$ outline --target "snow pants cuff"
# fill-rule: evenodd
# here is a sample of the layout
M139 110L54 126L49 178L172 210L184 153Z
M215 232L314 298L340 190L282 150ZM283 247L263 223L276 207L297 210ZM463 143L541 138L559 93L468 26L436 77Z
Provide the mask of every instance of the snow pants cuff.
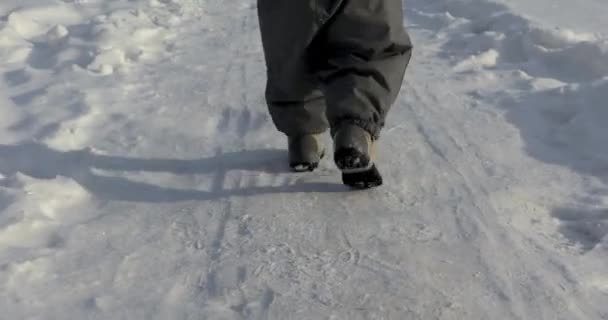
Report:
M357 118L341 118L336 121L334 125L331 126L331 136L333 137L338 130L344 125L355 125L367 131L371 135L373 140L379 139L381 131L383 127L380 125L370 120L361 119Z

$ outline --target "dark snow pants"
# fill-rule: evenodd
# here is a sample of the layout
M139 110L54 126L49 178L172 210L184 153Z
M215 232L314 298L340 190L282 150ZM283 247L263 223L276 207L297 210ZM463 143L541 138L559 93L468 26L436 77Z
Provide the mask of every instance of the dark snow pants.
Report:
M398 95L411 54L412 46L408 35L403 26L403 15L402 0L258 0L258 13L268 74L266 97L272 119L278 130L288 135L314 134L325 132L329 126L332 130L345 122L361 126L377 138L384 124L387 113Z

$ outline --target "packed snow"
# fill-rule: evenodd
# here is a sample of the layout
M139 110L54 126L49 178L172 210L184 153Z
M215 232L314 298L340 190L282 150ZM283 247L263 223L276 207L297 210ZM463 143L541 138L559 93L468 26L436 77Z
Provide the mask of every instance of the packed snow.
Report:
M380 166L386 185L370 191L351 191L341 185L339 172L327 158L316 173L293 174L286 165L286 139L275 131L267 114L263 94L265 73L254 0L1 0L0 15L0 319L529 319L608 320L608 2L601 0L406 0L405 20L415 44L414 57L380 143Z

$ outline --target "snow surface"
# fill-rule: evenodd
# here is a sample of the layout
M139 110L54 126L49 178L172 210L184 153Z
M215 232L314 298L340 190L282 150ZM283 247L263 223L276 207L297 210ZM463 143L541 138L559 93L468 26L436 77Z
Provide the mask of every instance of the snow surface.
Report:
M254 0L1 0L0 15L0 319L565 319L608 319L608 43L608 4L603 0L408 0L405 20L415 41L415 55L380 145L380 161L387 185L371 191L351 192L339 184L339 173L328 159L315 174L291 174L285 166L285 139L276 133L265 110L263 95L265 76Z

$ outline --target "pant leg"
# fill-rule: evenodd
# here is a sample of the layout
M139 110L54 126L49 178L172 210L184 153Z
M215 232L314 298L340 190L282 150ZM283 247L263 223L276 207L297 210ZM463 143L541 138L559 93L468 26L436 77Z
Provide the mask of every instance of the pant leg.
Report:
M307 50L319 29L318 11L317 0L258 0L258 13L263 46L267 69L266 99L272 119L278 130L288 135L314 134L326 131L328 127L328 123L325 113L325 98L319 88L319 82L317 76L308 64Z
M330 9L330 17L315 41L315 49L323 59L316 67L323 86L323 91L327 101L327 115L332 128L335 129L341 122L350 122L361 126L372 134L374 138L378 138L386 117L399 92L407 66L411 56L412 44L403 24L402 0L335 0L336 7Z

